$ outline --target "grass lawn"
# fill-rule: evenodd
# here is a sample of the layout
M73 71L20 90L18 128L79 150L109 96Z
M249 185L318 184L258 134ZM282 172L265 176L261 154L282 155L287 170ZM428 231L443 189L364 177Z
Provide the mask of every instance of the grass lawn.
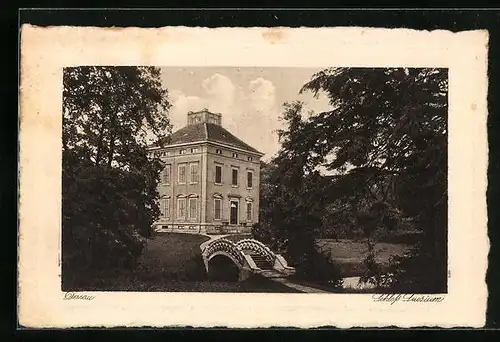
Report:
M339 266L343 277L348 277L361 276L366 269L363 263L368 251L367 243L361 241L349 240L322 239L318 241L318 246L320 250L326 252L331 251L332 258ZM377 253L376 261L384 267L389 266L389 260L391 256L396 255L401 256L412 246L408 244L379 242L375 246ZM252 234L235 234L224 237L231 241L236 242L243 239L252 238Z
M117 270L110 272L89 274L83 275L73 283L63 289L65 291L125 291L148 292L284 292L299 292L272 281L263 277L256 275L243 282L212 282L208 281L201 255L200 245L209 238L201 235L172 233L156 233L154 237L149 239L136 268L132 270Z
M323 239L318 242L318 246L321 251L331 252L332 259L337 263L341 270L342 275L345 277L360 276L366 270L363 262L366 257L368 250L367 244L363 242L350 240L343 240ZM377 262L383 266L388 266L390 257L394 255L402 256L407 251L411 248L411 245L388 243L375 243L376 257Z
M187 268L192 267L195 259L201 258L200 245L210 238L200 235L176 233L155 233L152 239L150 239L145 247L139 260L139 264L142 269L146 269L153 272L164 272L172 274L178 274L184 272Z
M77 279L62 290L67 291L139 291L186 292L295 292L294 290L257 275L243 282L213 282L208 281L200 250L200 244L208 240L206 236L190 234L170 233L156 233L147 243L139 260L137 267L131 270L116 270L111 272L77 275ZM343 277L353 277L362 275L365 270L365 266L363 262L367 252L367 243L349 240L338 240L323 239L318 242L320 250L331 251L332 257L339 267ZM390 255L402 255L411 245L388 243L377 243L375 247L378 252L378 261L383 265L388 265ZM225 237L234 242L251 237L251 234L236 234Z
M320 250L326 252L331 251L332 258L339 266L344 277L360 276L365 271L365 267L363 263L368 251L367 243L361 241L349 240L322 239L318 241L318 246ZM376 260L383 266L388 266L390 257L396 255L401 256L412 246L408 244L380 242L375 244L375 248L377 252ZM252 238L252 234L235 234L224 237L227 239L236 242L243 239Z

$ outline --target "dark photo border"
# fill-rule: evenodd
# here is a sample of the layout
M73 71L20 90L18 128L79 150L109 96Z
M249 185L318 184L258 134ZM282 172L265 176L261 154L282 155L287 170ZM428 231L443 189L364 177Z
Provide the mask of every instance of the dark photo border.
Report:
M434 30L438 29L456 31L483 29L489 30L488 99L488 132L489 154L487 202L488 208L488 231L490 242L489 266L486 279L489 292L487 314L486 329L500 329L499 288L499 230L500 220L497 209L500 192L498 148L500 144L498 129L500 118L498 113L499 97L498 77L500 69L500 10L461 9L457 10L431 9L408 10L384 9L260 9L244 9L246 10L206 8L202 9L130 9L126 10L82 9L67 9L63 10L51 9L23 9L18 12L17 32L18 36L21 25L27 23L40 26L57 26L61 25L84 26L144 27L183 26L227 27L231 26L246 27L259 26L263 27L278 26L298 27L347 26L355 26L397 28L408 28L422 30ZM12 324L1 324L15 329L23 329L17 325L16 309L17 301L14 295L8 301L14 310L14 315L4 315ZM13 252L14 240L17 247L17 234L13 234L12 239L2 239L9 250ZM15 276L13 291L15 295L17 286L17 276L15 268L9 270L1 268ZM17 164L17 149L15 154L8 150L13 166ZM34 336L32 331L22 331L22 340ZM86 340L97 337L93 332L80 334ZM9 137L17 147L17 141L12 134L3 136L6 143ZM12 186L9 197L17 202L17 194ZM10 180L4 183L17 184L17 171ZM12 266L17 263L16 253L12 253ZM19 63L20 44L17 40L17 58ZM12 212L13 207L3 206L4 211ZM179 337L188 337L187 333L180 331ZM17 121L13 120L12 132L17 126ZM116 328L107 330L137 330ZM379 335L370 333L370 339Z

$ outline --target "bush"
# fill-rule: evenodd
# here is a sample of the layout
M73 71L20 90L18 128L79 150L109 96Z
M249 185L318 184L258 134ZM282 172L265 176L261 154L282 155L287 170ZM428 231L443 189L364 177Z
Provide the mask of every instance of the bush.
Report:
M149 236L151 232L150 227L156 211L148 205L148 199L144 197L142 189L145 185L137 174L120 170L109 169L99 166L75 163L72 168L66 167L63 174L62 213L63 217L62 228L62 238L63 284L67 279L70 283L75 279L83 279L78 273L91 275L101 272L110 272L116 269L132 269L136 264L145 244L145 237ZM70 161L67 153L65 162Z
M89 226L84 227L80 226L72 227L65 224L63 236L63 275L68 275L63 279L71 278L78 273L93 273L118 269L132 269L136 264L137 259L140 256L145 244L145 239L139 236L136 231L131 228L124 228L113 230Z
M315 249L305 255L296 265L296 276L301 279L321 283L325 283L335 288L339 288L342 287L342 279L340 269L336 263L332 259L330 253L324 254Z
M443 282L442 266L434 255L418 244L405 255L391 258L390 269L390 273L393 279L391 286L392 291L396 293L433 293L446 292L446 278Z
M277 253L283 253L286 249L286 244L288 240L283 238L285 237L277 233L279 231L274 227L269 224L264 222L258 222L253 225L251 229L251 234L253 238L265 244L272 250Z
M383 266L376 262L375 242L368 240L368 253L363 263L364 271L360 279L360 282L367 283L374 285L378 290L389 288L393 286L395 280L394 278L394 274L385 272Z

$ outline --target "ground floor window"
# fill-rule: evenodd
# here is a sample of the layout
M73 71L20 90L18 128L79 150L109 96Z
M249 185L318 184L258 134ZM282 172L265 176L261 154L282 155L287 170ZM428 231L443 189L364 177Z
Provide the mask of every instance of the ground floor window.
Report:
M197 215L197 198L190 198L189 201L189 218L192 219L196 219Z
M252 202L247 202L246 205L246 220L248 221L252 221L253 204Z
M181 220L184 220L186 215L186 199L184 198L179 198L177 204L177 218Z
M230 203L230 224L238 224L238 218L239 202L237 201L232 200Z
M221 219L222 200L218 198L215 198L214 201L214 219L219 220Z
M168 198L163 198L160 205L161 209L161 212L163 217L168 218L170 217L170 199Z

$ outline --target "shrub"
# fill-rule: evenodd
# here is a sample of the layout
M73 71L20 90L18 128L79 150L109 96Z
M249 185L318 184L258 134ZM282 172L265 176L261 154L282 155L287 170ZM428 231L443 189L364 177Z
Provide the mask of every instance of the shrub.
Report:
M285 239L283 235L280 235L278 229L276 227L272 227L269 223L263 222L258 222L253 225L251 229L251 234L253 238L265 244L272 250L278 253L282 253L286 251L288 239Z
M360 282L373 284L378 289L391 288L395 280L394 278L394 274L385 272L382 266L376 260L375 242L368 240L368 253L363 263L364 271L360 279Z
M325 254L315 249L304 255L302 259L297 262L296 269L296 276L302 279L322 283L326 283L334 288L338 288L342 287L342 282L341 273L339 267L332 259L330 253Z

